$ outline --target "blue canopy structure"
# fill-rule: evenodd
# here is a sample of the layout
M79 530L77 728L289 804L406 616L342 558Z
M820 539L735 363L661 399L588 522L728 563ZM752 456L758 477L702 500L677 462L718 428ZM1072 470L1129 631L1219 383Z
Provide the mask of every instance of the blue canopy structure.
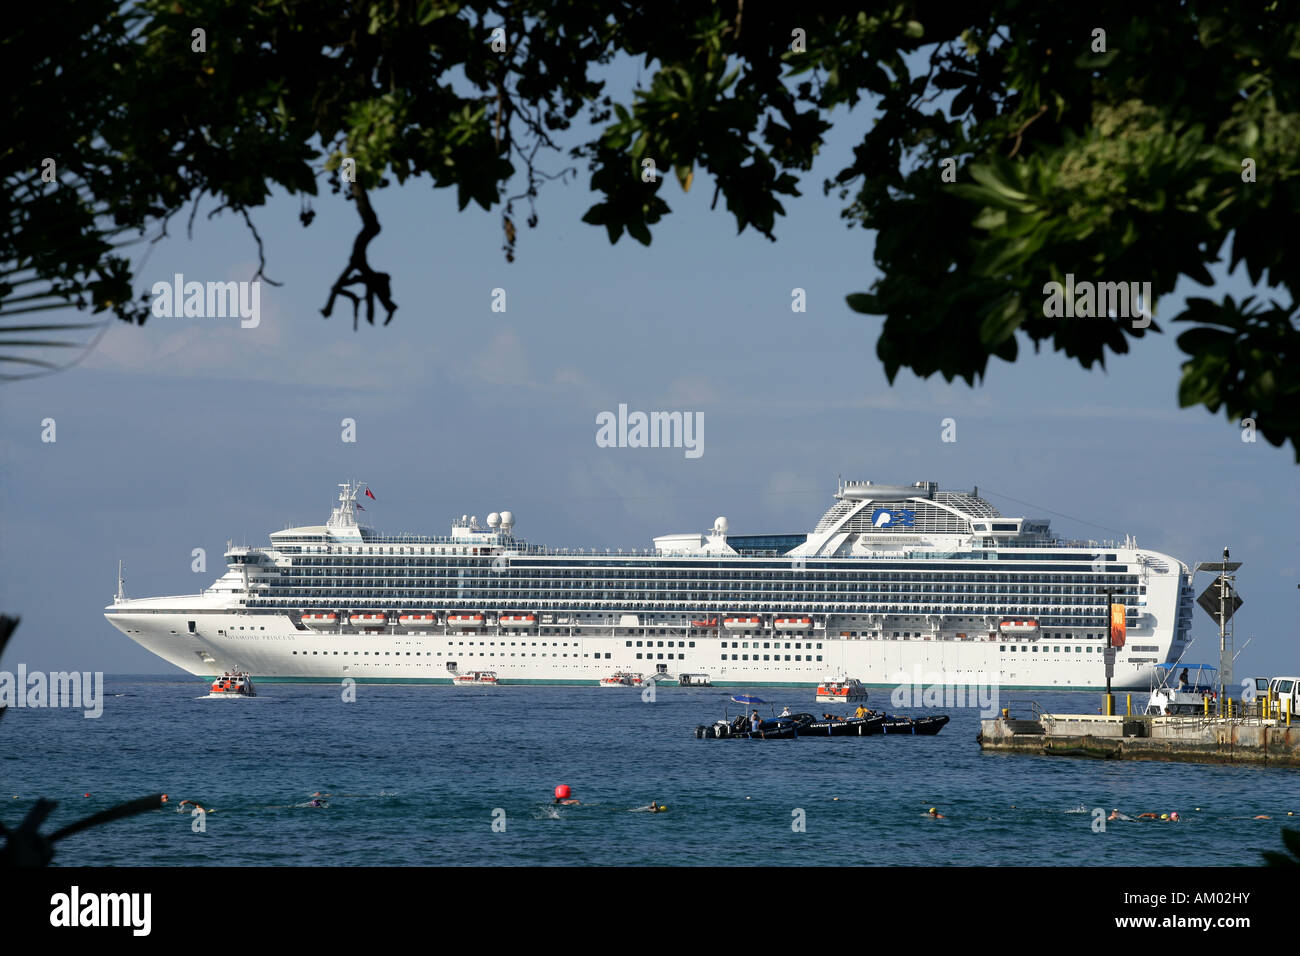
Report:
M730 698L734 702L744 704L766 704L766 701L758 697L750 695L735 695Z

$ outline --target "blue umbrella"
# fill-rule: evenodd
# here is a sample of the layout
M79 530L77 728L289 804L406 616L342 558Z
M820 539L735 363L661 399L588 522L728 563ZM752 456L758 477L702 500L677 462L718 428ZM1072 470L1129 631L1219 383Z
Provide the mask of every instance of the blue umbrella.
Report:
M734 702L744 704L764 704L768 702L755 696L747 695L735 695L730 698Z

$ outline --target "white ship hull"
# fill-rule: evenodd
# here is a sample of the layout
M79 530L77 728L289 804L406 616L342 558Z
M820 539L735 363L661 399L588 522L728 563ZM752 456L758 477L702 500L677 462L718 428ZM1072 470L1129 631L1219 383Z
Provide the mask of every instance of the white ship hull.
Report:
M653 671L658 662L638 657L623 633L545 639L547 657L536 656L543 642L535 636L405 632L396 634L307 632L297 630L285 616L239 613L202 615L202 624L189 634L187 613L133 615L125 608L110 618L141 646L185 671L207 678L236 668L251 672L259 682L356 680L360 682L452 683L448 662L455 662L459 671L491 668L503 683L539 683L592 684L616 670ZM805 685L817 687L829 672L849 673L871 686L940 682L1013 688L1093 689L1105 687L1103 654L1099 649L1081 655L1057 642L1019 642L1012 653L1010 640L885 640L825 638L800 643L812 648L811 655L800 648L800 660L722 660L723 648L732 639L691 635L695 646L679 651L664 672L673 679L682 673L708 673L714 685ZM1156 669L1150 654L1120 651L1111 685L1115 689L1148 689ZM783 659L792 635L780 634L758 643L780 644Z
M451 682L454 671L492 670L505 683L592 684L620 669L652 677L707 673L717 685L817 685L831 673L849 675L868 685L974 685L1004 688L1104 688L1109 602L1125 605L1126 646L1116 653L1112 688L1148 688L1158 664L1177 659L1187 645L1194 597L1185 564L1132 543L1067 542L1050 535L1046 520L1003 518L974 492L944 492L931 482L909 486L841 485L836 503L809 535L729 536L726 519L718 519L711 534L659 537L655 550L615 555L542 548L513 537L511 512L492 513L486 529L463 517L448 536L381 535L354 520L359 484L347 483L328 524L273 532L270 547L230 546L226 574L200 595L129 600L120 588L105 617L131 639L185 672L208 677L230 670L247 670L259 681L334 681ZM335 624L309 619L333 613Z

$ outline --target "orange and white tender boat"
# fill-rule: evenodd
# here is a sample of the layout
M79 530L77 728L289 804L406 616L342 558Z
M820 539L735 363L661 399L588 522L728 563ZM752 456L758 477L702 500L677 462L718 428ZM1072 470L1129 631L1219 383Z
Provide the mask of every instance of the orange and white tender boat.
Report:
M464 674L453 675L452 681L454 685L459 686L484 685L495 686L501 684L494 671L474 671Z
M817 688L816 701L827 703L841 703L866 701L868 694L867 688L855 678L837 679L827 678Z
M641 686L644 683L643 674L619 671L608 677L600 679L599 686L605 687Z
M211 686L211 695L226 697L254 697L256 694L251 677L247 672L237 671L230 671L219 677L215 678Z
M533 614L501 614L498 619L498 624L503 627L525 628L535 626L537 617Z
M779 617L775 619L774 624L776 630L808 630L813 628L813 622L811 617L803 616L796 617Z
M757 616L745 615L747 616L738 616L728 617L724 619L723 624L724 628L732 630L743 629L756 629L761 627L761 619Z
M999 626L1001 633L1012 635L1025 635L1036 634L1039 630L1039 623L1035 620L1002 620Z
M311 627L329 627L335 625L338 620L338 615L332 612L320 613L303 614L301 620L304 625Z
M477 614L463 613L452 613L447 615L447 625L450 627L482 627L485 622L485 617L482 613Z
M352 625L361 626L377 626L386 624L387 620L387 614L383 613L357 613L350 615L349 620Z
M399 625L406 627L427 627L435 625L437 621L437 615L430 613L419 613L407 612L399 615Z

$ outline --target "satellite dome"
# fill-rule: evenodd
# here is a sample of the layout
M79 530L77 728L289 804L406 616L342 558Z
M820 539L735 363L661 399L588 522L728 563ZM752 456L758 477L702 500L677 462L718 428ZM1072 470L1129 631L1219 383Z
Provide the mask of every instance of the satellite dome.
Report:
M513 513L509 510L505 510L500 513L501 526L503 530L509 530L513 525L515 521Z
M500 514L496 512L488 513L487 520L488 526L495 529L501 524L501 518Z
M715 534L721 535L725 535L729 528L729 524L728 519L724 516L720 516L715 519L713 529Z

